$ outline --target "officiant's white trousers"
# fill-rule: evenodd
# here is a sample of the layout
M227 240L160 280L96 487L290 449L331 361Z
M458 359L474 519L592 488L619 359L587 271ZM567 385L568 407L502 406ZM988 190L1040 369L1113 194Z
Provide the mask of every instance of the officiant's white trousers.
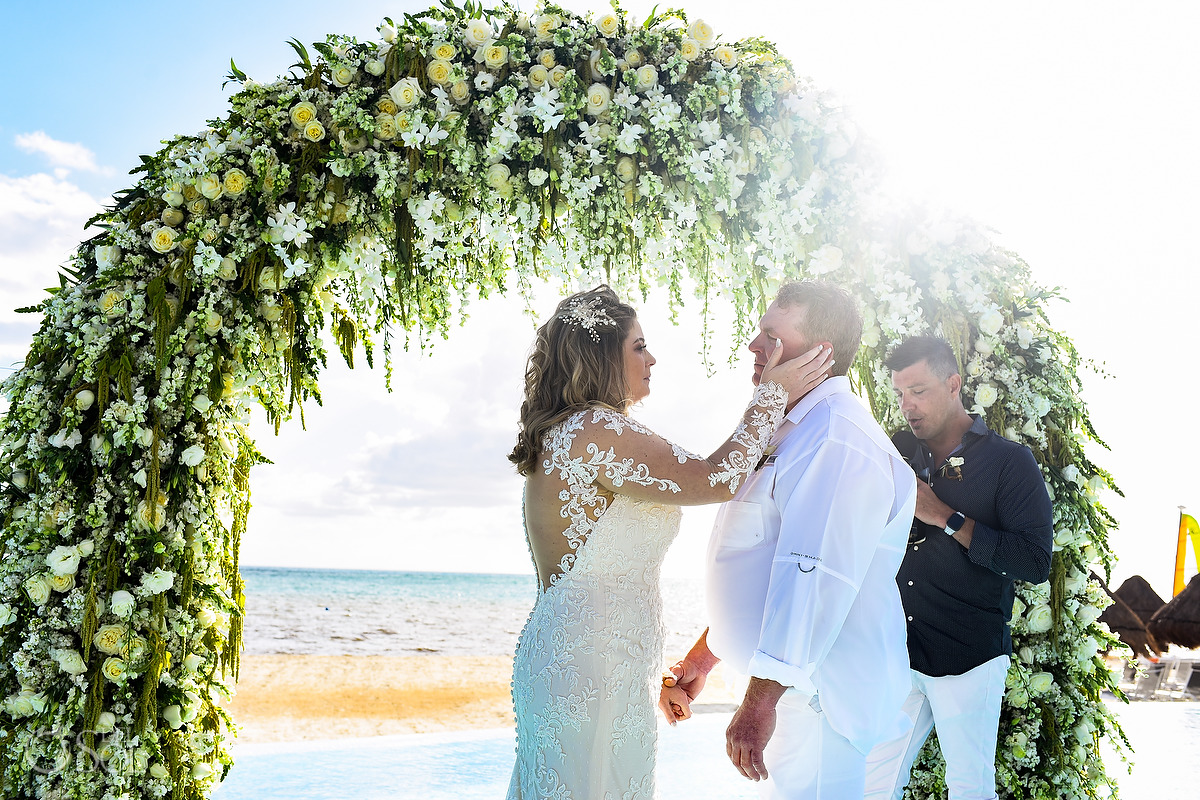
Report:
M784 695L777 706L777 727L763 754L769 778L759 784L759 795L764 800L844 800L862 797L864 783L865 757L844 738L830 727L818 704Z
M876 746L867 757L865 800L901 800L912 766L932 728L937 727L939 744L946 762L946 780L950 800L996 800L995 761L997 731L1009 660L1008 655L1001 655L961 675L933 677L912 670L913 689L903 707L913 726L902 736Z

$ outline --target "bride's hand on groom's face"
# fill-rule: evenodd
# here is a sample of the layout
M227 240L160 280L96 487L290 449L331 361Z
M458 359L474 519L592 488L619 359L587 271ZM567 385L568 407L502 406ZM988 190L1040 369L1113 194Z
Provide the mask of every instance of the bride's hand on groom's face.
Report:
M782 385L788 393L789 403L797 401L828 377L829 371L835 362L832 356L832 346L824 341L803 354L780 364L783 348L779 342L767 360L759 381L774 381Z

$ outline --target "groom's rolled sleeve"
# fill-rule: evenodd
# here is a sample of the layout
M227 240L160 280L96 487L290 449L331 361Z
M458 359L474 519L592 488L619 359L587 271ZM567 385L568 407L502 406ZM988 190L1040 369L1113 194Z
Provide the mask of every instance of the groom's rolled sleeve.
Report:
M772 680L806 695L818 694L821 682L820 669L842 629L882 537L894 494L892 480L879 461L851 444L830 438L778 468L774 493L781 515L781 528L770 576L758 649L750 661L750 674Z

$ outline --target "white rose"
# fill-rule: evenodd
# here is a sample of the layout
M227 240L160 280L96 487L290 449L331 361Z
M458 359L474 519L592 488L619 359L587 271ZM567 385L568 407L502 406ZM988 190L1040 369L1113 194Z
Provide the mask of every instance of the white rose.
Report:
M334 68L331 73L331 78L334 84L339 87L346 87L351 83L356 74L356 70L350 66L342 64Z
M81 411L85 411L91 407L95 400L95 394L89 390L85 389L76 393L74 402L77 409Z
M222 329L223 323L223 317L215 312L211 311L206 315L203 329L206 335L212 336Z
M1040 603L1028 609L1026 616L1026 625L1030 632L1037 633L1043 633L1051 629L1053 622L1053 618L1052 611L1046 603Z
M209 606L202 606L200 610L196 613L196 621L202 628L207 629L212 627L217 622L217 615Z
M1102 612L1099 608L1091 605L1087 605L1082 607L1076 615L1076 621L1080 626L1085 628L1096 622Z
M454 83L451 87L450 92L450 96L453 101L460 104L465 103L470 97L471 89L470 84L466 81L461 80Z
M1024 324L1016 326L1017 337L1019 348L1028 350L1032 344L1034 337L1034 332Z
M303 101L290 108L289 115L292 125L301 130L310 122L317 118L317 109L315 105L308 101Z
M3 627L13 623L17 618L16 614L14 611L8 604L0 603L0 627Z
M381 113L375 117L374 136L381 141L391 141L395 139L398 134L395 116Z
M186 199L182 192L177 189L171 189L163 193L162 197L163 201L176 208L183 206L186 201Z
M113 682L118 682L125 676L127 669L127 663L122 659L115 656L111 656L104 661L101 668L101 671L105 678Z
M1082 486L1081 474L1078 468L1074 464L1066 466L1062 470L1062 474L1064 479L1077 485Z
M539 42L547 42L553 39L554 32L561 24L561 20L557 15L551 14L541 14L536 17L533 24L533 28L535 33L535 39Z
M1028 693L1024 687L1017 686L1011 689L1006 693L1006 700L1009 705L1018 708L1022 708L1028 705L1029 699Z
M636 178L637 174L637 165L633 158L629 156L622 156L617 161L615 171L618 180L623 184L628 184Z
M101 271L117 266L121 259L122 252L120 247L113 245L102 245L96 247L94 252L96 263Z
M24 490L28 485L28 473L24 471L16 471L12 473L11 482L13 486L20 490Z
M115 623L101 626L93 636L92 644L99 650L107 654L114 655L121 652L130 634L129 626L124 623Z
M94 729L95 733L107 733L112 732L115 728L117 719L115 714L104 710L99 716Z
M562 84L569 72L568 68L562 65L558 65L550 70L549 77L549 81L552 87L557 88Z
M645 91L657 85L659 76L655 67L648 64L638 68L636 73L635 88L638 91Z
M1042 695L1049 691L1054 685L1054 679L1052 673L1042 671L1034 674L1030 677L1029 684L1029 691L1036 695Z
M1028 646L1022 646L1017 652L1018 658L1023 662L1030 665L1034 659L1034 654L1032 648Z
M235 279L238 275L237 264L231 257L227 256L222 259L217 275L221 279L227 281Z
M45 557L44 562L54 574L75 574L78 569L81 555L75 547L61 545L56 547Z
M826 244L809 254L808 269L812 275L821 275L836 271L843 265L843 251L834 245Z
M206 395L202 394L197 396L192 400L192 405L195 410L202 414L206 413L213 403Z
M738 63L738 52L728 45L719 45L713 51L713 58L719 63L726 68L733 68Z
M79 652L72 649L53 650L52 657L57 663L61 670L71 675L79 675L87 671L87 666Z
M462 34L463 41L472 48L477 48L494 38L494 31L490 23L480 18L474 18L467 21Z
M243 170L234 167L226 172L222 183L224 193L231 197L235 197L239 196L245 192L249 185L249 178Z
M177 232L172 228L167 226L163 226L156 229L150 236L150 245L153 250L161 254L167 253L175 249Z
M687 33L690 38L695 40L700 47L706 50L711 48L715 45L716 35L712 27L701 19L697 19L688 26Z
M608 86L598 83L594 83L588 88L586 113L592 116L598 116L606 112L610 108L612 94Z
M538 187L544 184L549 177L549 173L544 170L538 168L534 168L529 170L526 177L528 182L531 186ZM450 216L448 212L446 216Z
M388 95L399 109L409 109L416 105L424 94L415 78L402 78L389 89Z
M972 359L967 363L966 368L967 374L973 377L977 377L981 375L983 371L983 367L978 359Z
M383 61L376 59L372 59L367 62L364 69L370 74L377 77L382 75L385 70L385 64Z
M203 664L203 658L199 655L195 653L190 653L183 659L183 665L186 672L192 674L197 673Z
M535 89L539 89L546 84L549 79L549 69L539 64L530 68L528 75L530 86Z
M508 47L501 45L492 44L484 48L483 52L484 62L487 67L491 69L498 69L506 64L508 57Z
M199 178L196 182L196 187L200 194L209 200L217 200L223 195L224 191L223 181L220 176L210 173Z
M702 48L699 42L693 38L689 37L682 40L679 49L680 54L686 61L691 62L696 60L702 52Z
M489 168L485 176L485 181L488 186L494 189L500 189L508 185L511 173L508 167L503 164L493 164Z
M985 383L977 387L974 396L975 401L981 408L987 408L993 405L998 398L998 392L995 386L990 383Z
M609 12L603 15L596 20L595 24L598 32L603 36L607 38L611 38L619 32L620 20L617 14Z
M134 597L130 592L123 590L118 590L112 594L109 604L111 612L117 617L125 619L129 618L132 614L136 606L136 601Z
M74 574L50 575L49 579L52 590L61 593L65 593L70 591L75 587L76 583Z
M633 69L640 67L644 63L644 59L640 51L636 49L631 49L626 52L624 58L627 67Z
M993 336L998 333L1003 326L1004 322L1003 316L997 308L991 308L980 317L979 324L980 331L986 335Z
M141 581L141 587L148 594L158 594L172 588L175 577L175 573L160 568L156 568L153 572L144 575Z
M306 124L302 131L303 138L311 142L320 142L325 138L326 130L322 123L317 120L313 120Z
M205 449L202 445L196 444L185 449L180 455L180 459L187 467L195 467L205 460Z

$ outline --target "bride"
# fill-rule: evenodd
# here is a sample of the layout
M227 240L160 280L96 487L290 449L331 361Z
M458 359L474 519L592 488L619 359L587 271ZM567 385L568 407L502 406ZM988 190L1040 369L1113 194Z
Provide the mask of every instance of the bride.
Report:
M526 535L538 577L539 593L516 649L512 687L517 729L517 757L508 793L509 800L648 800L654 796L655 717L662 642L659 572L665 551L679 529L680 506L728 500L760 460L791 396L795 400L821 381L831 363L828 349L818 348L780 365L778 346L762 372L750 404L730 437L709 457L696 456L659 437L627 415L629 407L649 395L650 370L654 363L633 309L605 285L568 297L538 332L527 367L518 441L509 458L526 478L524 505Z

